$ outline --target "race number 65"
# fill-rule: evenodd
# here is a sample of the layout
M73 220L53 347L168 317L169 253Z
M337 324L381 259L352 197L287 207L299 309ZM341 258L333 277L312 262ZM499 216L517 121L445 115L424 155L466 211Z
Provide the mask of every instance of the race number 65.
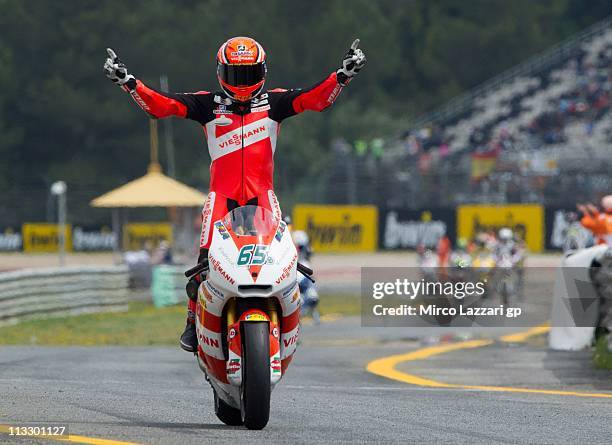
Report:
M251 244L243 246L240 250L237 262L237 266L257 265L261 265L265 264L267 257L268 245L257 245Z

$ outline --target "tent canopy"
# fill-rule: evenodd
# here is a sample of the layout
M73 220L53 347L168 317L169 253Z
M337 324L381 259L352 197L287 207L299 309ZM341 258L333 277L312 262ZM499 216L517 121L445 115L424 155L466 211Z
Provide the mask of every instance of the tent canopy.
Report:
M203 205L206 195L163 174L158 164L152 164L147 174L105 194L95 199L90 203L94 207L106 208L135 207L198 207Z

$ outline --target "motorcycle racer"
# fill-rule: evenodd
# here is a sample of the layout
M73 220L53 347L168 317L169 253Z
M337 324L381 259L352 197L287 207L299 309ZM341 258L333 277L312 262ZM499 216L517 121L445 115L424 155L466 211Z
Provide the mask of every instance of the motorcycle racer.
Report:
M504 255L509 256L513 264L519 264L522 260L524 252L522 247L518 241L512 229L505 227L499 230L498 235L498 241L495 247L495 255L498 259Z
M317 307L319 303L319 295L316 286L312 280L303 275L298 280L301 302L301 315L311 315L315 324L320 324L320 316ZM292 238L298 253L298 261L306 266L310 267L310 261L312 254L312 250L308 234L304 231L298 230L292 232Z
M359 39L355 40L341 62L341 67L313 86L305 89L264 89L267 71L267 58L263 47L254 39L247 37L234 37L222 44L217 53L217 76L221 91L215 92L201 91L193 93L162 93L147 86L130 73L111 48L107 49L108 57L103 68L107 77L131 95L135 102L152 118L178 117L193 120L202 125L211 159L209 193L202 212L202 225L198 263L207 257L212 235L211 224L235 208L245 205L257 205L269 209L280 221L281 211L273 189L273 158L281 122L306 110L323 111L333 104L341 92L366 64L366 57L358 47ZM180 339L181 348L194 353L197 348L195 321L196 302L194 292L189 292L187 325ZM190 283L192 291L198 283Z
M312 250L308 234L305 231L299 230L292 232L292 238L298 252L298 260L301 262L309 262L312 255Z
M523 242L511 228L503 227L498 231L498 242L495 248L495 256L496 266L502 268L510 266L516 272L517 282L515 288L518 294L522 294L524 283L524 265L526 254L526 249Z

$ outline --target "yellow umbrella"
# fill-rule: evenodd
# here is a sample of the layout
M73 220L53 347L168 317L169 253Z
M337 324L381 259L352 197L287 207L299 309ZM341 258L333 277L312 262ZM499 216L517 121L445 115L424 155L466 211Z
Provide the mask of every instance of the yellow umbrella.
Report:
M157 160L157 121L151 119L151 160L147 174L100 196L91 201L92 207L110 208L133 207L197 207L202 206L206 197L203 193L163 174L160 165Z
M202 206L206 197L204 194L161 173L158 164L151 164L147 174L141 177L100 196L91 202L92 207L112 208L125 207L197 207Z

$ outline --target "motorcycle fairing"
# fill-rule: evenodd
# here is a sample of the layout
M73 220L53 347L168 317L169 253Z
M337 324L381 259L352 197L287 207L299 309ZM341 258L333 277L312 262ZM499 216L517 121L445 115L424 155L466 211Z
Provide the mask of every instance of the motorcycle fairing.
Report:
M198 352L198 362L210 379L211 383L219 395L229 404L238 408L240 399L238 377L229 378L228 370L234 370L243 364L232 360L240 359L240 355L230 348L225 358L222 348L222 324L224 307L231 298L273 298L277 300L281 309L278 326L270 324L270 345L277 345L278 349L271 348L270 361L271 383L277 383L285 372L297 347L299 335L300 297L297 282L297 252L289 232L284 224L268 225L270 230L263 234L255 234L237 235L225 218L213 223L214 230L209 254L209 269L207 279L199 286L196 322L199 343ZM238 265L238 258L241 248L250 244L261 244L267 246L267 257L265 262L256 269ZM250 288L243 286L257 284L257 288ZM278 332L278 337L274 337L275 327ZM251 274L257 272L256 281Z

